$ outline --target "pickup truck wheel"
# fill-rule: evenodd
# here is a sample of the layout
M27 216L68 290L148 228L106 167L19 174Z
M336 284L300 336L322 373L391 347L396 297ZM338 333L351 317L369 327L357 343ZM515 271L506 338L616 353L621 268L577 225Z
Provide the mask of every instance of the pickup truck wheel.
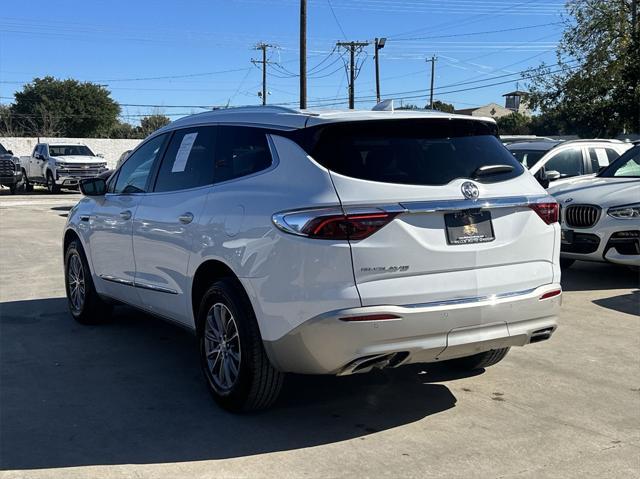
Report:
M200 305L198 315L198 336L201 366L210 392L217 403L225 409L235 412L257 410L267 408L277 399L283 383L284 374L272 366L265 352L256 319L251 305L237 282L226 278L213 283L203 296Z
M453 369L465 371L470 371L482 369L489 367L501 361L507 354L510 348L504 348L500 349L496 349L466 357L459 358L445 361L445 364Z
M69 245L65 253L65 283L68 305L71 313L75 320L83 324L96 324L102 322L110 316L111 310L111 306L103 301L96 292L89 267L82 246L76 238Z
M56 184L52 174L49 170L47 173L47 181L46 185L48 190L50 194L55 194L60 192L60 187Z
M15 183L9 186L10 190L10 192L12 195L16 194L17 190L17 186L19 186Z
M33 185L30 183L25 170L23 168L22 172L23 178L23 187L25 192L32 192L33 190Z

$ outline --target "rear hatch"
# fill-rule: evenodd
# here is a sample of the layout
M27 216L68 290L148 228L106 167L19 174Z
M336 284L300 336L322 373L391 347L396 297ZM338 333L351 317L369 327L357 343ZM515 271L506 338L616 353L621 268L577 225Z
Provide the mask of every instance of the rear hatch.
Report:
M373 233L361 239L350 239L355 280L364 305L392 304L405 305L483 297L523 292L555 281L553 264L556 228L553 215L557 215L557 205L549 203L544 192L535 180L499 141L493 122L464 119L433 118L427 119L376 120L336 123L309 128L314 143L308 146L312 158L329 169L344 211L348 215L381 215L372 224ZM545 202L547 206L530 206L531 201Z

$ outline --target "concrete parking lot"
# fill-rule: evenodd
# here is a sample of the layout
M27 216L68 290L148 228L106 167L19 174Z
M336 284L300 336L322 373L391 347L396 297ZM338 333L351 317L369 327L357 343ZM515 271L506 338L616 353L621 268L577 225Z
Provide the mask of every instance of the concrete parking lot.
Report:
M461 377L434 366L414 366L351 377L292 377L275 409L241 417L221 411L210 398L200 375L194 338L187 332L123 307L117 309L113 323L92 327L77 325L66 311L62 269L61 234L67 210L80 196L76 194L47 195L44 190L12 197L4 189L0 193L0 238L3 254L0 264L0 476L4 478L241 477L396 477L533 478L638 477L640 473L640 299L638 276L629 270L608 265L577 263L563 275L564 299L559 330L550 341L512 350L503 362L479 374Z

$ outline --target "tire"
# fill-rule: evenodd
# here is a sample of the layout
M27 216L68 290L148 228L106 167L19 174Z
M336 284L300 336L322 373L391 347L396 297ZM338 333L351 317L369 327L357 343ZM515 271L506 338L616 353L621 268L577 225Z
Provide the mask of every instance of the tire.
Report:
M90 270L83 250L79 240L75 239L70 243L65 252L65 286L69 309L74 319L81 324L95 324L102 323L110 317L112 309L111 305L103 301L97 293L95 289ZM78 292L78 296L74 295L74 290Z
M13 195L15 195L17 191L17 183L16 183L9 185L10 191L10 193Z
M567 269L571 267L574 263L576 260L574 259L560 258L560 263L561 269Z
M32 192L33 190L33 185L30 183L25 170L23 169L22 171L23 175L23 179L24 191L27 192Z
M46 187L50 194L56 194L60 192L60 188L57 184L56 186L52 173L49 171L47 171L47 178Z
M501 361L507 354L510 348L492 350L471 356L446 361L446 364L454 369L465 371L470 371L482 369L492 366Z
M225 409L234 412L250 411L268 408L275 402L281 390L284 378L284 374L273 367L266 354L254 312L240 284L236 281L229 279L223 279L213 283L202 297L198 312L198 338L201 367L210 392L217 403Z

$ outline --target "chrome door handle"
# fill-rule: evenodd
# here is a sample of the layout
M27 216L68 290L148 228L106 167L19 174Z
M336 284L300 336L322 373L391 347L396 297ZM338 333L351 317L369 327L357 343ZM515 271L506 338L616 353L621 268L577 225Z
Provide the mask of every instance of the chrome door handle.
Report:
M131 219L132 214L131 211L127 210L120 212L120 216L123 220L127 220Z
M183 214L178 217L179 221L183 224L188 224L192 222L194 218L193 214L189 212Z

